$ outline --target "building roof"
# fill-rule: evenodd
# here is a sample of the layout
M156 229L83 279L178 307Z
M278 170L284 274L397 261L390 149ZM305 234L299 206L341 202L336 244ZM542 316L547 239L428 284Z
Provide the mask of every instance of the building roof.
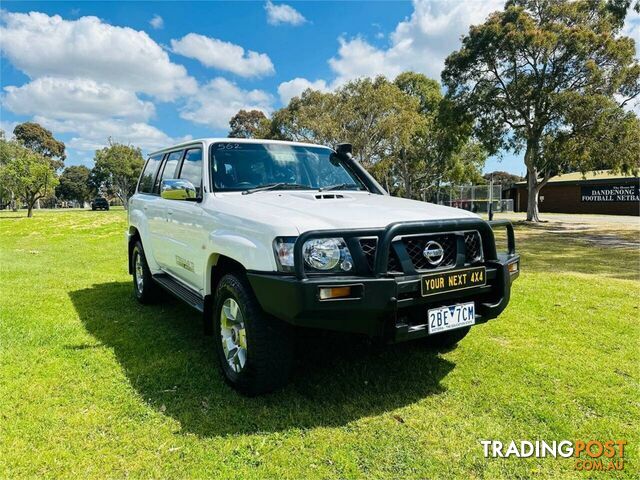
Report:
M583 174L582 172L575 172L558 175L550 178L548 183L576 182L580 183L597 182L613 180L618 180L639 179L638 175L634 175L632 174L628 175L613 173L612 170L601 170L597 171L588 171ZM526 180L521 182L517 182L516 185L526 185Z

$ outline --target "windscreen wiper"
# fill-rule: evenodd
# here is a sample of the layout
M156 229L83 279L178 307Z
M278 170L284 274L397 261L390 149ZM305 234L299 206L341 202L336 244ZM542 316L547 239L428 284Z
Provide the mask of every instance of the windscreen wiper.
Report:
M243 195L249 194L261 191L277 190L286 189L311 189L312 187L303 184L293 183L279 182L281 183L275 183L263 185L248 189L242 192Z
M342 183L340 184L332 185L320 188L319 189L318 191L323 192L321 191L338 190L352 189L354 188L358 190L360 190L361 189L359 185L352 183Z

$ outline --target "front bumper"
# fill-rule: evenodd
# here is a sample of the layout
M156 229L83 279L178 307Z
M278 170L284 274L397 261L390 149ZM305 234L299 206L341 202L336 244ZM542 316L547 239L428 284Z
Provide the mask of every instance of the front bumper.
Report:
M368 276L308 276L299 270L296 275L260 272L248 272L248 278L260 304L267 313L297 326L358 333L385 338L390 341L399 341L428 335L426 324L427 309L467 301L474 301L476 305L476 324L483 323L498 316L506 307L510 298L511 283L519 276L519 255L515 253L515 242L511 225L502 222L493 225L507 226L509 247L507 253L497 255L492 232L490 242L486 231L483 231L485 248L486 285L439 293L427 296L421 294L421 274L416 273L390 276L378 271ZM351 298L321 300L319 292L320 287L335 287L350 286L358 294ZM339 236L341 232L320 233L312 232L312 236L305 234L301 243L310 237L322 235ZM389 226L384 233L395 236L398 232ZM510 273L509 265L518 264L517 271ZM384 259L375 265L386 265ZM384 246L384 236L380 242Z

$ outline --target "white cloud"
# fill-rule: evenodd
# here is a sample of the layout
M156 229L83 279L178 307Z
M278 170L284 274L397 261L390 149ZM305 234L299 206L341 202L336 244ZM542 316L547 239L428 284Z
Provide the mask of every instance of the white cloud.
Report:
M351 40L339 39L340 46L338 52L338 56L330 59L329 64L331 68L337 76L335 83L338 85L359 77L374 77L378 75L384 75L390 78L393 78L404 70L403 66L391 61L388 51L377 49L362 38L357 37Z
M12 122L1 120L0 121L0 130L3 130L5 133L5 138L12 138L13 136L13 131L18 124L18 122Z
M78 78L74 79L68 79L49 77L41 77L20 87L8 86L4 88L5 92L2 103L3 107L19 115L39 115L59 119L81 119L89 121L112 116L137 120L146 120L154 114L155 108L151 102L140 100L133 92L89 79Z
M229 119L241 109L249 110L253 109L260 110L267 114L272 111L273 97L269 94L261 90L243 90L233 83L221 77L217 77L201 87L196 95L191 96L186 105L181 111L180 116L185 119L200 124L207 125L213 129L227 129Z
M68 147L81 151L93 151L107 146L109 137L114 141L140 147L146 152L161 148L190 139L190 136L175 138L169 136L158 128L143 122L130 122L118 119L106 119L93 122L87 122L75 120L67 120L61 121L37 115L34 120L49 129L57 133L70 133L74 135L69 141L65 142Z
M267 13L267 22L272 25L291 24L289 25L297 26L301 25L307 22L307 21L303 15L291 6L284 4L275 5L270 0L265 5L265 9Z
M244 48L235 44L193 33L190 33L178 40L171 39L171 47L174 52L190 58L196 59L205 66L229 71L243 77L261 76L275 73L274 67L268 55L249 50L245 52Z
M104 23L96 17L83 17L71 21L62 19L59 15L50 16L44 13L32 12L27 14L2 12L0 34L2 41L0 48L12 64L32 78L51 76L72 78L77 77L87 78L137 92L143 92L163 100L171 100L181 95L192 93L196 90L196 83L183 66L171 62L167 53L144 32L125 27L118 27Z
M305 90L310 88L314 90L327 91L328 87L327 83L323 80L310 81L304 78L297 77L289 81L281 83L278 87L278 94L283 105L286 105L293 97L301 95Z
M411 17L399 23L394 32L390 35L391 45L386 49L376 48L359 36L349 40L341 38L338 54L329 60L330 66L337 76L335 84L340 84L352 79L365 76L385 75L391 79L404 70L412 70L423 73L438 79L446 57L453 49L459 48L460 37L468 31L470 25L483 22L488 14L503 7L504 0L492 0L469 3L456 0L443 0L437 1L415 0Z
M155 29L162 29L164 26L164 21L162 17L156 14L150 19L149 24Z

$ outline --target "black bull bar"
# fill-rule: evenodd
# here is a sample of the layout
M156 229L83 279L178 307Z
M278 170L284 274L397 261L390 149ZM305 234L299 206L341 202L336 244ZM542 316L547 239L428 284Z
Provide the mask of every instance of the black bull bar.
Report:
M507 232L507 249L506 256L511 257L515 255L515 239L513 227L509 220L498 220L487 222L478 218L464 218L462 219L431 220L412 222L398 222L390 224L386 228L368 229L348 229L314 230L303 233L297 239L294 246L294 269L296 277L301 280L307 278L307 273L304 268L303 247L308 240L320 238L343 238L349 249L353 259L355 275L372 276L379 278L387 275L387 268L390 250L395 238L400 236L417 234L448 233L464 231L478 231L482 241L484 258L485 262L499 261L493 230L494 227L505 227ZM369 271L367 262L359 242L360 238L373 238L377 238L377 245L373 272ZM463 236L458 236L457 265L464 263L464 240ZM413 267L405 262L401 262L405 274L417 274Z

